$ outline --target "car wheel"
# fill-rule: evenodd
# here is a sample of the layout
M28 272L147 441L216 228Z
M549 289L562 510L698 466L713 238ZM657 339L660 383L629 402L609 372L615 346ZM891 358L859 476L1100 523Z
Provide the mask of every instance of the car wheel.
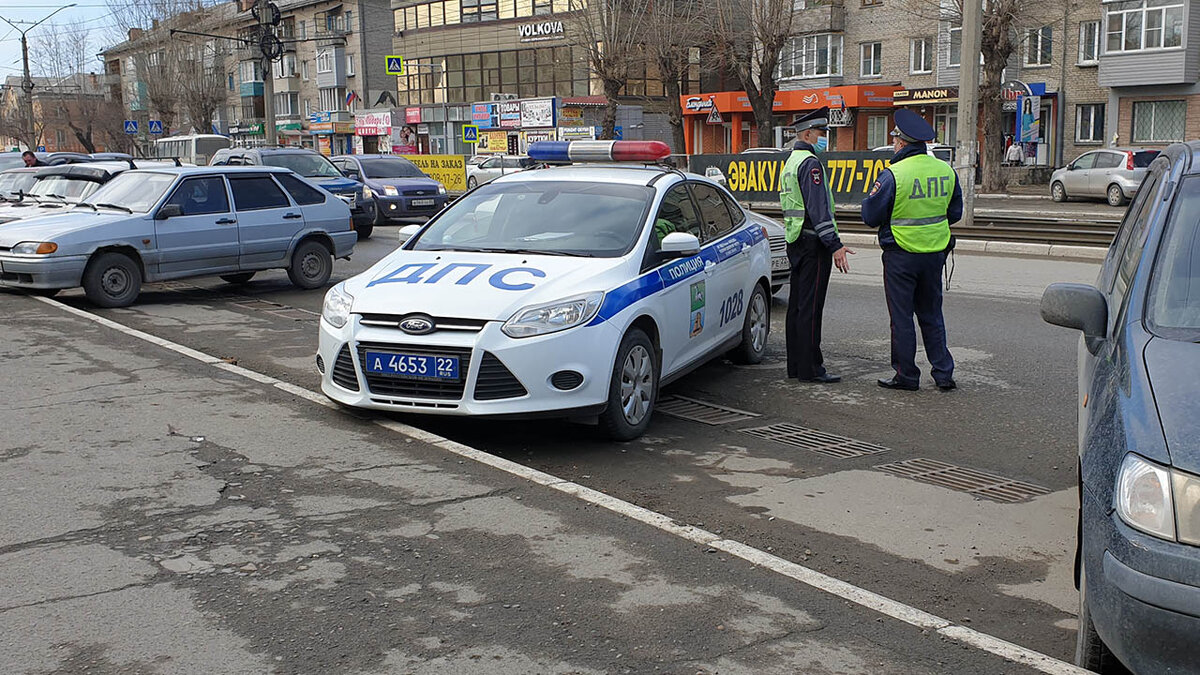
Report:
M1051 195L1054 202L1065 202L1067 199L1067 194L1062 183L1055 181L1051 187Z
M373 202L373 213L372 226L380 226L385 224L387 220L383 213L383 209L377 200Z
M355 228L357 235L357 240L360 241L365 240L370 238L373 232L374 225L369 223L368 224L356 225Z
M1126 675L1130 672L1121 664L1099 636L1091 619L1087 595L1086 565L1081 565L1080 572L1078 623L1075 664L1083 668L1106 675Z
M1107 202L1110 206L1117 207L1124 205L1125 201L1125 196L1120 186L1115 184L1108 186L1107 195Z
M293 254L288 272L289 279L297 287L308 290L317 288L324 285L328 280L332 272L332 257L328 249L318 241L310 239L302 242L297 246Z
M230 274L220 275L219 278L228 283L237 285L244 284L251 280L254 276L256 272L241 272Z
M601 430L612 440L627 441L641 436L648 427L657 396L659 372L655 347L647 335L641 329L633 328L623 338L615 360L610 384L607 409L600 417Z
M475 189L478 185L478 180L473 176L468 178L467 183L467 189Z
M770 325L770 303L765 290L761 285L756 285L747 304L741 335L741 342L738 346L729 352L730 359L736 363L745 365L761 363L764 354Z
M87 299L94 304L101 307L123 307L132 304L139 295L142 282L142 275L138 263L127 255L115 252L104 252L92 258L83 274L82 283Z

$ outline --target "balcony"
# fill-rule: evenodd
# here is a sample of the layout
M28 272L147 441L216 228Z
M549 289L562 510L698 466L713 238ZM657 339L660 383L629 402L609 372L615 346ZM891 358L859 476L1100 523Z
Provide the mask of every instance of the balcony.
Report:
M843 0L808 0L806 9L797 11L794 18L795 29L793 33L799 35L812 33L833 32L842 32L845 28L845 12Z
M261 97L263 94L263 89L264 85L262 81L257 81L253 82L242 82L239 86L239 97Z

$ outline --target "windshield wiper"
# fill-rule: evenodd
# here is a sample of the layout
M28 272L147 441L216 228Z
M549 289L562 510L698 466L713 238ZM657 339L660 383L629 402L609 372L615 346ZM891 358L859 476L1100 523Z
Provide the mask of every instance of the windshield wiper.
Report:
M87 206L91 208L95 213L97 210L96 206L88 202L80 202L74 205L79 206Z
M95 205L99 207L110 208L121 210L127 213L132 214L133 210L125 206L108 203L100 203Z

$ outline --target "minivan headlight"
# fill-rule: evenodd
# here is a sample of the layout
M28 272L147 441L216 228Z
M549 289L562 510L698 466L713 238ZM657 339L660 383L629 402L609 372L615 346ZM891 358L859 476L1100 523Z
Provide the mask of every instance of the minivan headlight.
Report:
M1129 452L1123 461L1117 476L1115 500L1116 509L1122 520L1134 528L1163 539L1175 540L1174 514L1170 471L1166 468L1150 462L1135 454Z
M513 338L522 338L548 334L568 329L588 322L597 314L604 296L603 292L595 292L582 297L545 304L526 307L518 311L502 327L503 333Z
M353 296L346 292L343 283L339 283L330 289L325 296L322 313L322 318L335 328L341 328L348 322L353 301Z
M447 190L445 186L444 185L439 183L438 188L438 190L439 194L443 195L447 194Z

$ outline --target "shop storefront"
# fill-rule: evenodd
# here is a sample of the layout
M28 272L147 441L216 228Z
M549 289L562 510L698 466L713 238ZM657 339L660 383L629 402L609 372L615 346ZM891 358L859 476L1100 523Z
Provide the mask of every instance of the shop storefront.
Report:
M229 126L229 135L231 136L233 145L239 147L260 147L266 145L266 141L263 123L259 122L257 123L234 123Z
M316 150L328 156L335 155L352 154L354 150L354 121L334 119L334 117L344 115L341 113L319 112L310 115L309 131L316 141Z
M390 154L392 150L391 136L392 132L392 111L387 111L355 114L354 129L355 137L354 146L355 154Z
M278 123L276 128L278 139L278 145L282 146L303 147L304 145L303 141L307 134L304 130L301 122Z
M793 139L789 125L798 114L826 106L830 108L830 150L845 151L869 150L882 140L885 145L895 85L850 85L817 89L779 91L774 100L775 130L773 147L783 147ZM758 145L757 129L750 103L744 92L733 91L680 97L685 117L684 130L688 154L706 154L737 153L746 148Z

